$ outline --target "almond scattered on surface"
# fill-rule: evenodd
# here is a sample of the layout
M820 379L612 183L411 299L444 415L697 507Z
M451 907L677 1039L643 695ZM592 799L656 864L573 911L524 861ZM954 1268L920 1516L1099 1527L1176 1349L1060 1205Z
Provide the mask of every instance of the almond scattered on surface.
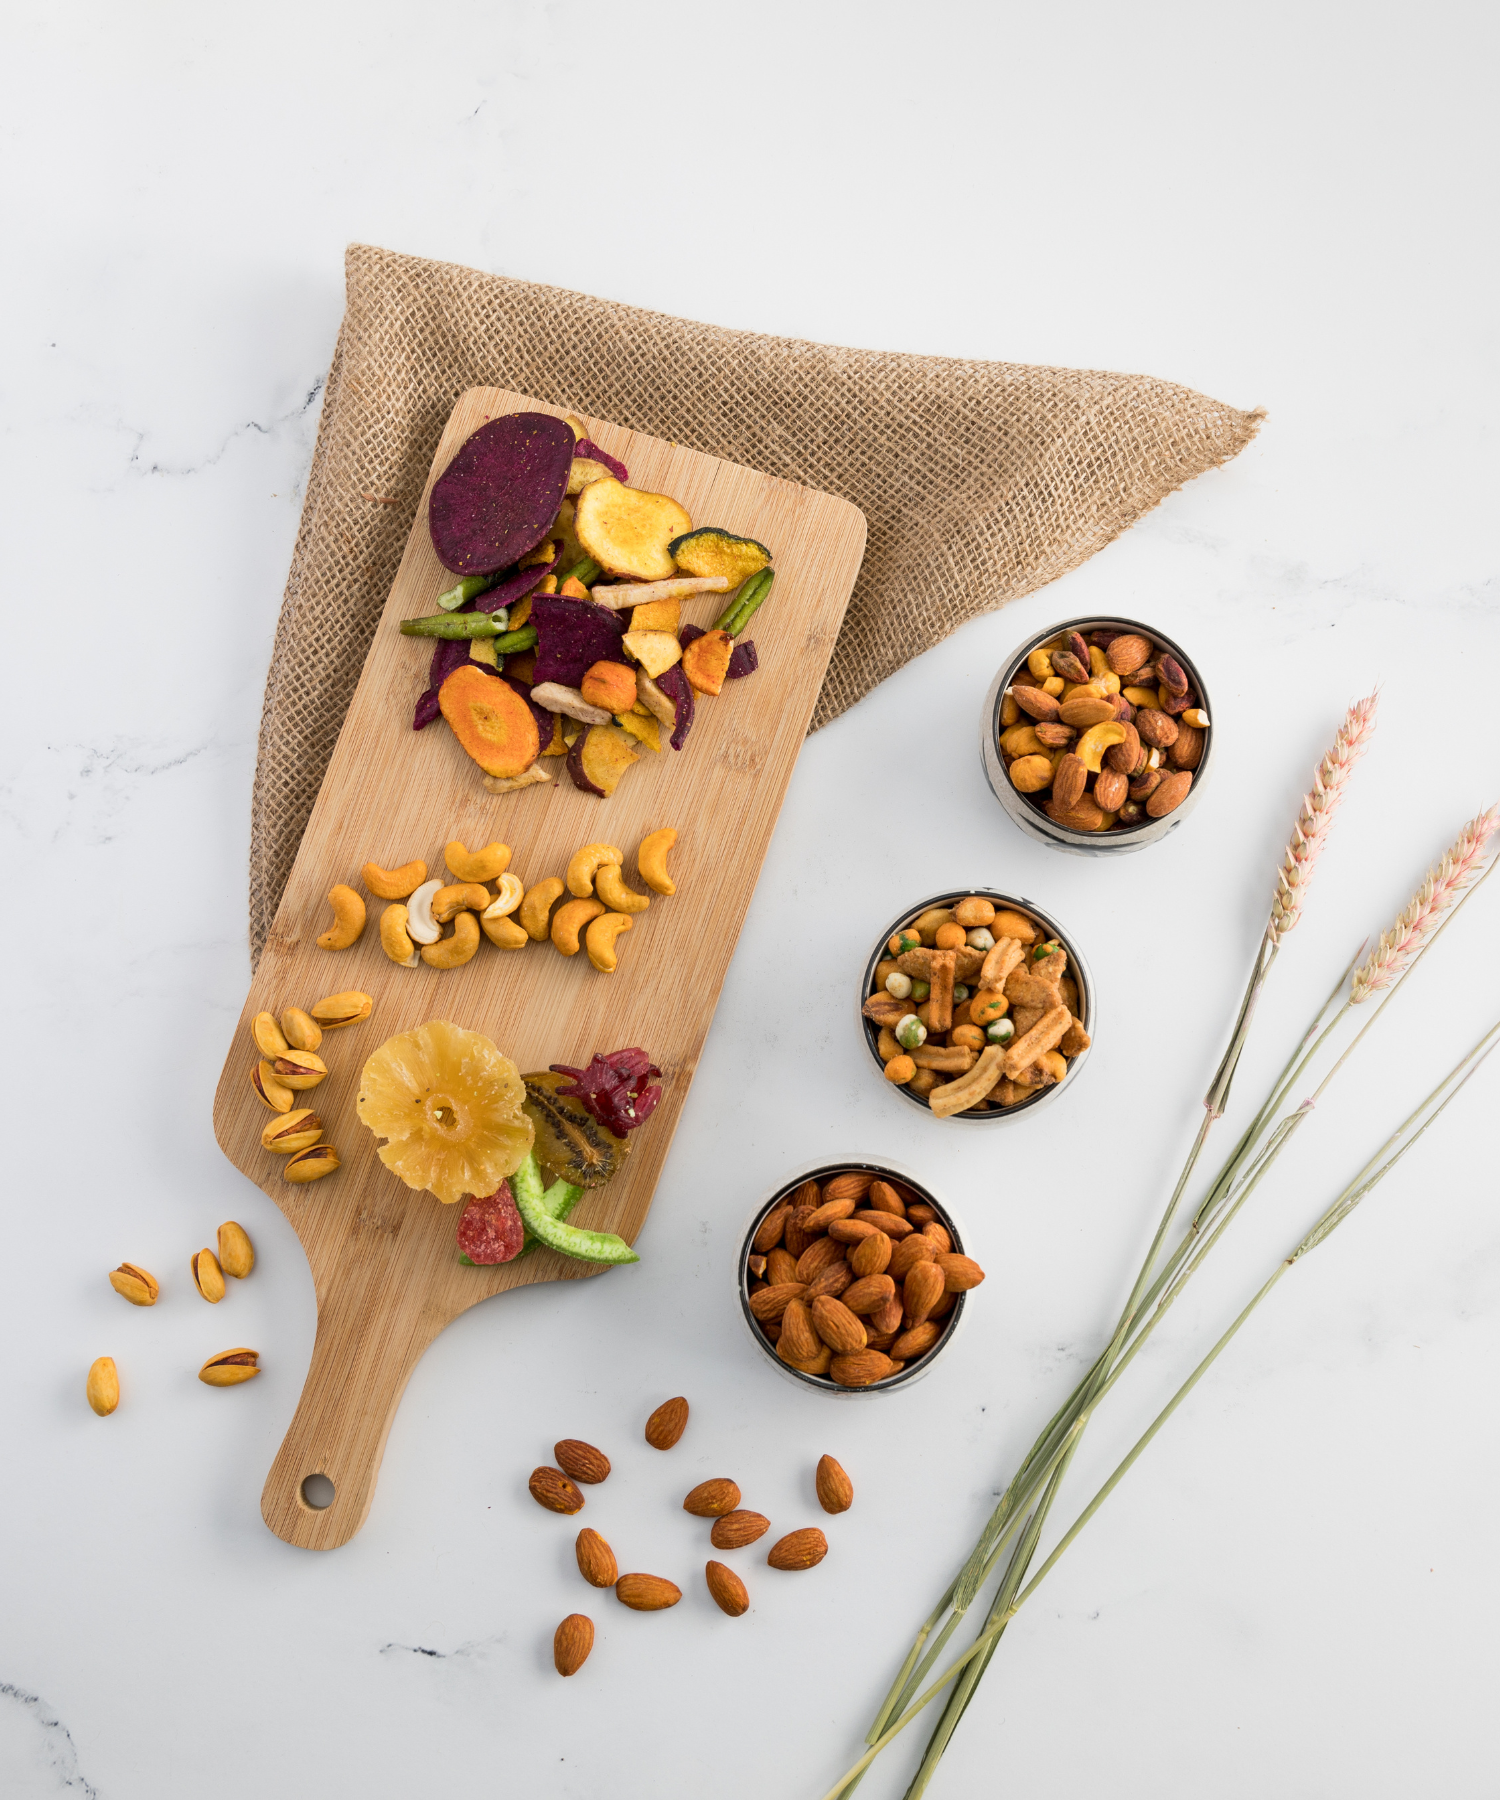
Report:
M575 1613L565 1618L558 1626L554 1635L554 1663L558 1673L564 1677L574 1675L587 1659L593 1647L594 1627L592 1620L586 1615Z
M739 1505L741 1490L733 1480L726 1478L713 1478L696 1485L683 1500L683 1510L697 1517L717 1518L734 1511Z
M528 1488L534 1499L544 1508L560 1514L573 1514L582 1508L585 1502L583 1494L562 1470L548 1466L540 1466L533 1471L529 1479Z
M577 1536L575 1549L579 1572L589 1584L598 1588L612 1588L618 1577L618 1565L612 1549L601 1535L591 1528L583 1528Z
M662 1610L676 1605L681 1598L681 1590L673 1583L665 1578L645 1573L629 1573L618 1577L615 1586L616 1597L623 1604L633 1610L643 1611Z
M810 1568L821 1562L827 1554L828 1546L826 1538L821 1529L809 1526L787 1534L772 1547L767 1557L769 1567L787 1571L798 1571Z
M741 1616L749 1607L748 1593L743 1582L737 1574L721 1562L710 1560L705 1564L705 1578L710 1595L722 1611L732 1617Z
M683 1435L689 1416L689 1402L679 1395L661 1404L651 1415L647 1422L644 1435L648 1444L659 1450L669 1450L677 1444Z
M608 1458L601 1450L581 1440L562 1440L555 1444L554 1453L557 1464L573 1481L586 1484L602 1483L608 1476L612 1467Z
M723 1550L740 1548L756 1541L768 1531L770 1522L765 1516L751 1510L736 1510L717 1518L710 1534L713 1547Z
M817 1466L815 1481L818 1500L824 1511L830 1514L837 1514L848 1510L853 1501L853 1486L846 1472L834 1458L826 1454L821 1457Z

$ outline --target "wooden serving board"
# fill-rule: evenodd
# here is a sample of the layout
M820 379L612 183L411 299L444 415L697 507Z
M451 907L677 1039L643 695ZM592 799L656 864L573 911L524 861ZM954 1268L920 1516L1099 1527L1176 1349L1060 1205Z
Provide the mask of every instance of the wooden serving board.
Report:
M224 1154L282 1208L298 1234L314 1274L318 1314L314 1354L298 1408L263 1489L262 1516L275 1534L298 1546L328 1550L349 1541L366 1519L390 1423L412 1369L437 1332L469 1307L507 1288L602 1272L546 1251L488 1269L460 1265L454 1236L460 1209L408 1188L376 1159L376 1141L354 1114L362 1064L390 1036L437 1017L486 1033L526 1072L637 1044L663 1069L663 1098L613 1182L584 1196L571 1222L635 1238L643 1225L864 551L865 518L848 502L603 422L588 421L590 436L629 466L632 486L673 495L699 524L718 524L771 545L778 579L751 626L760 669L699 704L684 751L645 751L608 800L575 789L560 757L545 760L554 781L496 797L442 720L414 734L411 712L426 682L432 643L400 636L397 621L430 612L455 578L439 565L429 538L426 496L463 441L487 419L520 410L563 412L508 390L469 389L446 426L392 591L332 757L220 1078L213 1121ZM325 895L339 881L363 891L359 873L366 860L391 869L419 857L443 877L443 844L456 837L472 850L498 838L512 847L511 869L528 885L563 872L574 849L599 839L619 846L636 889L635 848L648 832L670 824L680 833L670 859L676 896L656 896L619 943L619 970L608 976L544 943L507 953L488 943L461 969L401 968L384 957L377 933L382 902L369 897L364 936L347 952L321 951L314 940L332 922ZM271 1115L248 1084L257 1053L247 1031L250 1019L349 988L373 996L371 1019L323 1037L329 1077L308 1095L343 1165L315 1184L289 1186L259 1137ZM306 1503L302 1483L315 1472L333 1480L336 1498L322 1510ZM684 603L683 621L709 625L724 602L711 594Z

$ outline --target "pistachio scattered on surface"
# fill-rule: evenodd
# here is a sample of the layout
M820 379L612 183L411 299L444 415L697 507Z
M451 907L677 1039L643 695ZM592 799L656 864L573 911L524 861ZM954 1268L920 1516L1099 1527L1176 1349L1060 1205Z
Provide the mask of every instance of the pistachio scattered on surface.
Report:
M358 990L348 990L320 999L310 1010L312 1017L324 1031L330 1031L361 1022L370 1016L373 1004L370 996Z
M189 1263L194 1283L201 1296L211 1303L218 1303L223 1297L227 1287L217 1259L212 1251L206 1248L196 1252Z
M327 1069L322 1059L312 1052L294 1050L289 1048L270 1061L273 1078L282 1085L294 1091L300 1091L316 1086L326 1077Z
M217 1236L219 1265L224 1274L240 1279L247 1277L253 1269L255 1260L253 1246L242 1226L233 1220L220 1225Z
M261 1141L264 1148L277 1154L291 1154L318 1144L321 1140L323 1128L321 1120L311 1109L298 1107L268 1122L261 1133Z
M257 1352L246 1348L235 1348L221 1353L205 1362L199 1372L199 1380L208 1385L223 1387L239 1384L252 1378L260 1372Z
M306 1051L317 1051L322 1039L322 1030L315 1020L301 1008L289 1007L282 1012L280 1026L288 1046L294 1049Z
M159 1284L149 1272L138 1266L123 1262L116 1270L110 1272L109 1279L114 1290L133 1305L150 1306L155 1304L159 1295Z
M290 1157L283 1169L283 1177L288 1183L298 1184L316 1181L340 1168L340 1160L334 1147L325 1143L319 1143Z
M263 1011L255 1016L250 1027L252 1037L262 1055L268 1058L274 1058L290 1047L276 1019L269 1011Z
M293 1091L278 1079L270 1062L263 1060L251 1068L250 1081L253 1089L262 1102L278 1113L286 1113L291 1109L294 1097Z

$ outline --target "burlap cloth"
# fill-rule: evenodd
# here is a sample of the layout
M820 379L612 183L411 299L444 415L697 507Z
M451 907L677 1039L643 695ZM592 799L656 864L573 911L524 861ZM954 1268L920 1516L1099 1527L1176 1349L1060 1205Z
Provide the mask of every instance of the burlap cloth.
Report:
M1234 457L1254 435L1260 418L1154 377L853 350L720 328L456 266L354 244L346 253L347 305L324 395L319 433L267 681L252 805L249 939L258 959L398 564L439 436L458 394L472 385L499 385L848 498L868 518L868 550L813 718L813 730L838 716L887 676L970 619L1028 593L1078 565L1185 481Z

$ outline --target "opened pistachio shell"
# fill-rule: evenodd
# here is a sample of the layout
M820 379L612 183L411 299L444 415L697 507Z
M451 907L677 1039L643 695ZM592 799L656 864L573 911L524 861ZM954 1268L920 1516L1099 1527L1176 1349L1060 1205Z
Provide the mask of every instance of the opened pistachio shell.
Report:
M316 1181L340 1168L340 1160L333 1146L326 1144L318 1144L291 1156L283 1169L283 1177L287 1182L297 1184Z
M86 1381L86 1398L92 1410L99 1416L109 1416L119 1404L119 1386L117 1369L113 1359L107 1356L98 1358L91 1364Z
M132 1304L139 1306L150 1306L156 1303L159 1293L159 1284L149 1272L138 1266L124 1262L115 1270L110 1272L109 1279L114 1290Z
M268 1061L263 1060L251 1068L250 1083L257 1096L269 1107L279 1113L286 1113L291 1109L294 1097L293 1091L278 1079L272 1066Z
M321 1120L310 1108L296 1108L267 1123L261 1134L262 1147L277 1154L291 1154L315 1145L321 1140L323 1129Z
M326 1077L327 1069L322 1059L312 1052L288 1049L271 1060L272 1077L280 1084L295 1091L305 1090L315 1086Z
M247 1277L253 1269L255 1260L253 1248L246 1232L237 1222L227 1221L219 1227L217 1236L219 1265L224 1274L241 1279Z
M371 996L356 990L349 990L320 999L310 1010L312 1017L324 1031L336 1030L362 1021L370 1016L373 1005Z
M287 1040L274 1016L268 1010L255 1015L250 1027L252 1038L264 1057L273 1058L289 1048Z
M190 1261L190 1268L195 1286L203 1298L211 1303L218 1303L224 1296L226 1286L220 1266L212 1251L206 1248L196 1253Z
M317 1051L322 1039L322 1030L309 1014L300 1008L290 1007L281 1014L280 1025L288 1046L296 1050Z
M258 1353L247 1348L235 1348L208 1359L200 1370L198 1379L206 1384L223 1387L239 1384L252 1378L260 1372L258 1365Z

